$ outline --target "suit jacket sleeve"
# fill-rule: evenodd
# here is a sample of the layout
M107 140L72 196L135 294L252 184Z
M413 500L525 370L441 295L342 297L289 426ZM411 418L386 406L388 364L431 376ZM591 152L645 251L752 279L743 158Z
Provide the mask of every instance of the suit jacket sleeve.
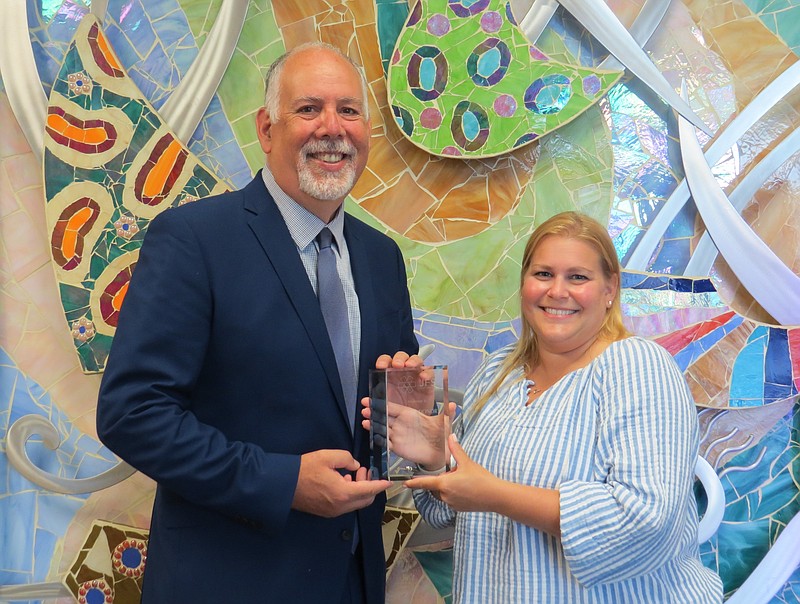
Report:
M245 518L269 531L279 529L286 520L297 481L300 455L271 453L252 443L229 439L219 428L204 422L190 409L205 358L213 344L210 336L215 310L207 253L179 211L170 210L159 215L151 224L127 294L100 391L97 410L97 426L100 439L118 455L174 493L187 500L235 518ZM231 401L219 400L215 402L222 414ZM218 379L237 379L234 371Z

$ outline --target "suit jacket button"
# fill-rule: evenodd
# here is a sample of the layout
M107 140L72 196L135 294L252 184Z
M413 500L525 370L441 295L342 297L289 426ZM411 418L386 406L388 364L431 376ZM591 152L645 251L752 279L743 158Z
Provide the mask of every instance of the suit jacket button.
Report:
M352 540L353 536L353 534L351 530L346 529L341 532L340 536L343 541L348 541Z

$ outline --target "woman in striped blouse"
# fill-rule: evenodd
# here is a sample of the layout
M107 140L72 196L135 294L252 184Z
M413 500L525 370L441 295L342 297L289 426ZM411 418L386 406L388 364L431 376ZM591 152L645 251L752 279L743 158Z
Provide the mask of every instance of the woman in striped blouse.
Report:
M458 467L442 475L417 477L407 482L421 515L435 528L455 524L453 596L459 603L650 603L701 604L722 602L721 579L700 562L697 540L698 515L693 490L693 471L698 451L698 425L695 407L684 378L670 355L656 343L628 334L621 321L619 261L606 229L594 220L572 211L551 217L534 231L525 248L521 278L522 333L519 341L490 355L466 388L460 444L451 436L451 450Z

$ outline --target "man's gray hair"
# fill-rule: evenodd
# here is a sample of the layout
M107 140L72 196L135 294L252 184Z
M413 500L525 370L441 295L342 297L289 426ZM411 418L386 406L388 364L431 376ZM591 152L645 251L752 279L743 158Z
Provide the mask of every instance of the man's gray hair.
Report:
M365 120L369 119L368 85L363 68L338 48L328 43L313 41L298 46L288 51L275 60L270 66L265 77L265 100L264 105L272 123L277 122L279 118L279 104L281 88L281 82L283 69L288 58L303 51L315 49L331 51L345 60L353 67L358 74L361 84Z

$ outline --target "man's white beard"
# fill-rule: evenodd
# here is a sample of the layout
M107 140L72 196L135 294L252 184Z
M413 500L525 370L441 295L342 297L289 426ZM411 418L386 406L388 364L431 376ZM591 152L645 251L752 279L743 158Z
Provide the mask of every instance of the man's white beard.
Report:
M356 149L351 145L343 141L310 141L301 148L297 163L299 186L301 191L316 199L326 201L340 200L347 196L354 186L356 181L355 164ZM345 165L338 172L317 171L308 155L325 152L341 153L348 155Z

